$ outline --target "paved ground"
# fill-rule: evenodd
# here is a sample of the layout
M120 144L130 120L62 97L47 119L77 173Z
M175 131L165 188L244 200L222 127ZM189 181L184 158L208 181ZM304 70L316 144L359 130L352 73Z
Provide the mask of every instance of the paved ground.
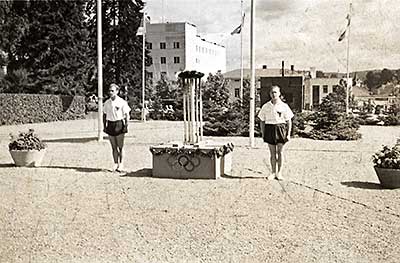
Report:
M381 262L397 262L400 257L400 190L381 189L372 167L371 156L382 144L393 144L400 133L399 127L361 127L363 139L355 142L327 142L296 138L290 141L286 148L287 167L284 182L264 180L269 168L266 163L269 158L267 151L260 139L256 138L256 148L247 148L248 138L206 138L221 141L230 141L235 144L232 175L216 180L184 180L152 178L149 145L182 139L182 124L178 122L132 122L126 142L127 175L107 171L112 165L110 147L107 141L97 142L96 120L81 120L68 122L0 127L0 209L0 262ZM12 160L7 150L8 133L26 129L32 126L48 143L46 157L41 168L17 168L12 166Z

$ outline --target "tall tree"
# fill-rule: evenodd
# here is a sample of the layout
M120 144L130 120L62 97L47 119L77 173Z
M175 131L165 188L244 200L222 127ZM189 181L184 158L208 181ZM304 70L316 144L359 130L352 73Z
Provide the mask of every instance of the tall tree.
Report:
M7 14L6 19L2 19L1 23L2 29L9 29L9 33L1 37L1 46L8 53L9 63L9 72L23 69L27 72L29 84L25 87L23 92L34 93L79 94L84 94L87 86L88 66L93 62L89 60L87 41L88 33L84 13L85 0L79 0L74 1L62 0L54 1L46 0L40 1L6 1L2 6Z
M115 83L128 88L128 92L129 96L137 97L140 93L142 80L142 36L135 36L141 20L144 4L142 0L131 1L123 0L110 0L108 1L103 1L102 10L102 18L103 62L103 68L104 86L107 87L110 83ZM96 48L97 40L96 23L97 19L96 8L96 0L90 0L87 5L86 10L90 32L91 57L97 57ZM145 61L150 62L148 53Z

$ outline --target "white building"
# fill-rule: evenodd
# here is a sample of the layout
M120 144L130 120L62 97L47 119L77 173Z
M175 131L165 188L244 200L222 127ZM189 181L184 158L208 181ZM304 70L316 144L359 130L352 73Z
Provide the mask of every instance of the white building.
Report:
M168 79L176 80L176 72L186 70L196 70L202 72L207 76L210 73L216 73L217 71L226 72L226 51L225 47L216 43L210 42L200 37L197 33L197 29L195 25L185 22L178 22L174 23L158 23L146 25L146 36L147 48L150 52L153 64L145 69L149 72L149 77L156 81L160 79L162 74L167 76Z

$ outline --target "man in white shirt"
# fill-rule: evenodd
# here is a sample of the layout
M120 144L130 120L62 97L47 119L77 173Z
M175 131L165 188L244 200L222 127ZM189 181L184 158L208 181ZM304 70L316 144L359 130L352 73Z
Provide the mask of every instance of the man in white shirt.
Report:
M289 106L280 99L281 94L279 86L272 86L270 93L271 100L264 104L259 112L258 117L261 121L261 126L263 139L268 145L270 152L270 160L272 172L267 178L270 179L274 179L283 180L282 172L283 158L283 147L286 142L290 140L290 135L292 126L292 122L291 120L294 115Z
M108 134L109 138L112 148L112 153L114 162L114 166L113 170L119 172L123 171L123 150L125 133L129 132L128 131L128 127L129 115L131 109L128 104L125 100L118 96L119 86L115 84L111 84L109 90L110 97L104 104L104 114L103 116L104 132Z

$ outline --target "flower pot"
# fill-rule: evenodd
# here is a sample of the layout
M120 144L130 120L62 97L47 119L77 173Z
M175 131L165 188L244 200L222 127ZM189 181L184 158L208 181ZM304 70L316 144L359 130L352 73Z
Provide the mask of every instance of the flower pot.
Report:
M47 149L43 149L39 151L37 150L10 150L10 153L13 159L16 166L35 167L40 166L41 163Z
M394 189L395 188L400 188L400 169L396 169L380 168L375 166L374 168L375 170L381 185L386 188Z

